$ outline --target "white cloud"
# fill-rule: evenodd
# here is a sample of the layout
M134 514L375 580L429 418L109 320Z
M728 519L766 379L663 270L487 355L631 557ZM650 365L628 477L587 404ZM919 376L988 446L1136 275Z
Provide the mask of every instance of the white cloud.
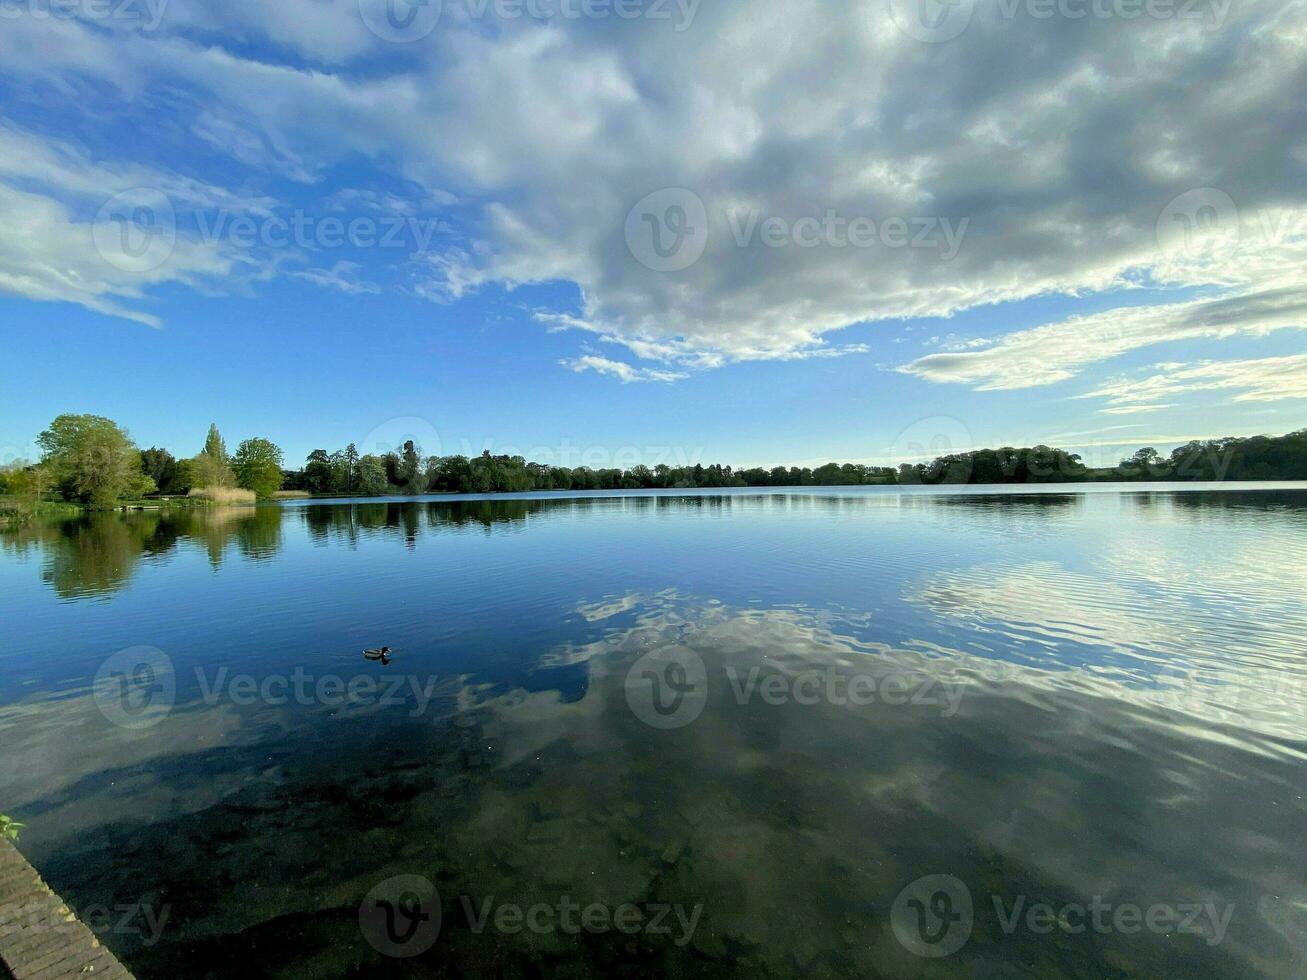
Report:
M267 197L238 195L218 186L155 167L96 160L84 149L68 141L46 138L18 128L0 118L0 179L12 184L29 184L92 204L92 212L112 196L144 188L165 194L175 205L265 213L276 203Z
M1168 406L1148 404L1157 398L1171 397L1195 391L1217 391L1229 393L1233 402L1262 402L1307 398L1307 354L1218 362L1204 362L1193 366L1165 365L1165 372L1138 379L1118 379L1082 396L1107 398L1114 407L1103 411L1122 413L1146 411Z
M1098 411L1102 414L1125 415L1135 415L1141 413L1157 411L1177 407L1176 403L1166 403L1164 404L1144 404L1103 408Z
M591 371L616 377L624 383L645 382L670 382L683 379L689 375L680 372L635 367L631 365L595 355L584 355L577 358L561 360L560 364L577 373Z
M435 193L455 192L472 222L464 244L434 260L412 287L420 295L452 301L486 284L576 283L583 298L578 322L675 374L745 359L834 356L866 347L831 344L827 335L852 324L933 316L1054 292L1081 294L1152 285L1216 287L1221 299L1119 310L1016 333L984 348L934 354L907 366L918 377L995 389L1064 381L1100 361L1160 340L1215 337L1301 325L1302 226L1270 241L1257 218L1268 209L1302 217L1307 169L1300 128L1300 77L1307 63L1303 0L1233 6L1220 27L1185 19L1003 18L983 3L965 34L947 44L924 44L897 31L882 2L802 6L779 0L704 5L688 31L657 22L549 21L472 22L452 14L422 43L386 46L364 29L354 3L242 1L215 7L177 0L156 36L107 35L73 22L14 20L0 39L0 73L24 83L39 79L76 96L92 86L151 96L151 105L197 106L193 136L247 164L299 181L325 180L337 164L362 162ZM733 220L753 210L791 225L804 219L901 218L968 224L954 256L934 241L927 247L768 247L756 238L738 245ZM627 214L649 191L685 187L704 201L708 233L702 257L681 272L657 273L634 258L625 238ZM1206 219L1201 208L1171 214L1169 202L1213 186L1242 213L1242 239L1192 242L1176 218ZM249 55L250 40L272 42L274 54Z
M34 300L72 302L103 314L125 318L151 326L160 326L159 317L138 308L147 288L170 281L198 286L203 279L225 276L232 271L233 259L219 250L178 238L166 262L154 269L142 269L127 246L114 246L114 235L97 236L92 222L76 220L62 203L48 197L21 192L0 183L0 211L6 218L0 225L0 291Z
M927 355L901 368L903 372L935 382L968 384L979 390L1011 390L1047 385L1072 378L1094 364L1135 350L1166 342L1227 337L1242 333L1262 334L1281 329L1307 327L1307 290L1287 287L1218 299L1116 309L1008 334L984 349Z
M377 284L359 279L360 266L356 263L348 261L339 261L330 269L315 268L294 272L292 276L325 288L334 289L350 295L377 294L382 290Z

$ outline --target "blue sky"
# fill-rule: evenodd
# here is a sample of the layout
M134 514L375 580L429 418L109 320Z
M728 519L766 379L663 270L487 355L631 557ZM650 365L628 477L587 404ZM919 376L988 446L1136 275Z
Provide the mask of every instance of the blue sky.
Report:
M568 465L719 461L748 465L854 460L893 463L972 446L1045 442L1081 450L1094 463L1199 437L1288 431L1307 425L1306 128L1293 80L1306 62L1300 3L1204 8L1208 19L1027 17L968 0L915 23L913 0L842 4L632 4L625 20L537 0L530 18L509 6L448 3L387 11L384 0L240 0L216 9L191 0L136 0L111 15L90 0L58 19L34 0L8 8L0 45L0 265L0 462L31 454L33 437L60 411L95 412L124 423L138 442L193 454L215 420L231 445L254 434L279 442L292 465L315 447L376 449L414 435L427 452L513 451Z

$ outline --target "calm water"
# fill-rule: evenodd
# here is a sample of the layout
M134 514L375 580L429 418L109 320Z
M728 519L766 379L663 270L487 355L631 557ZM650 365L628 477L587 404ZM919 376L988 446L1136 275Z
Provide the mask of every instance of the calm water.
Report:
M27 823L20 845L49 880L141 978L606 975L653 976L1304 977L1307 967L1307 491L1157 492L902 494L882 490L322 503L88 518L0 534L0 810ZM383 643L395 651L386 665L361 654Z

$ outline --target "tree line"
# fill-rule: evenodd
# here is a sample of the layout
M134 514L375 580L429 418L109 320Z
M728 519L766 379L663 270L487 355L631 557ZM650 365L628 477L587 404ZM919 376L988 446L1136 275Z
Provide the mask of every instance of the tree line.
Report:
M493 455L487 450L479 456L423 456L420 447L408 440L398 452L360 457L354 444L332 453L319 449L309 454L303 471L287 474L286 488L315 494L436 493L482 493L575 490L718 488L753 486L812 486L894 484L895 472L892 468L832 463L815 469L791 467L740 469L718 464L673 467L663 464L652 467L638 465L627 469L554 466L525 460L522 456Z
M14 463L0 471L0 494L35 502L52 496L98 508L158 495L216 496L216 491L239 488L262 500L290 490L319 495L379 496L392 494L517 492L559 490L610 490L889 485L1007 484L1126 481L1307 480L1307 428L1286 435L1192 441L1164 457L1153 448L1142 449L1113 467L1089 468L1077 454L1047 446L1001 448L942 455L930 461L892 467L831 463L818 467L735 468L723 464L618 468L564 467L531 462L517 455L424 456L419 446L408 440L398 451L361 455L354 443L333 452L315 448L301 469L285 469L282 449L264 437L245 438L231 455L215 423L210 426L202 447L194 456L177 457L164 448L138 449L126 431L110 419L92 415L60 415L37 439L43 455L38 463Z
M243 489L258 499L270 498L281 489L284 479L282 450L269 440L257 437L244 440L231 455L215 424L211 425L201 450L191 457L177 459L168 450L155 447L140 451L124 428L106 417L68 414L57 417L36 439L43 455L38 463L19 462L0 469L0 493L34 503L50 496L100 509L161 494L184 495L204 490Z
M1079 455L1043 445L1027 448L1003 447L940 456L928 463L902 464L897 475L897 483L931 485L954 484L1022 484L1096 482L1184 481L1199 482L1291 480L1307 480L1307 428L1281 436L1259 436L1190 441L1164 456L1152 447L1142 448L1113 467L1087 468Z

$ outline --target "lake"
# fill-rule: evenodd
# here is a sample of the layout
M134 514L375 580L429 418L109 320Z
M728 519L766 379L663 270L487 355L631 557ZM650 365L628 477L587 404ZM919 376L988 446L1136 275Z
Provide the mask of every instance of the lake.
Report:
M19 845L50 883L139 977L642 976L1301 977L1307 961L1307 488L1262 485L1205 492L1139 485L901 491L891 488L367 500L111 514L29 525L1 534L0 811L26 823ZM386 663L362 654L386 645Z

